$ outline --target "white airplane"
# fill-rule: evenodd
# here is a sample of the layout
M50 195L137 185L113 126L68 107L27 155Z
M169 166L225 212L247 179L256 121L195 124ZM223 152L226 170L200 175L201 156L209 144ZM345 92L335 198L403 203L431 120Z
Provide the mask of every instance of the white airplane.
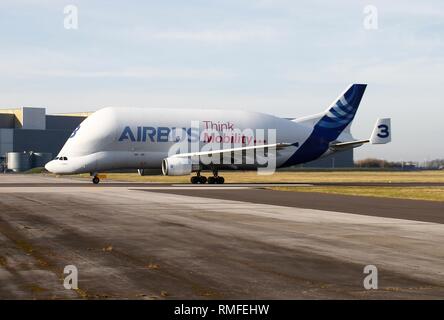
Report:
M83 121L73 132L56 158L44 166L48 171L58 174L90 173L94 184L100 183L99 173L111 170L128 169L137 169L142 176L152 171L166 175L186 175L197 172L191 179L191 183L224 183L224 178L218 175L218 170L245 170L265 167L257 160L247 161L252 155L246 156L247 152L254 152L253 157L261 152L264 158L272 154L276 169L308 162L344 150L357 147L369 142L373 144L384 144L391 141L390 118L378 119L370 138L358 141L351 136L350 127L366 88L366 84L352 84L324 112L310 116L294 119L285 119L262 113L231 110L191 110L169 109L119 108L105 108L97 111ZM184 142L198 147L181 149L176 147ZM212 171L213 175L208 178L201 175L201 171ZM259 130L263 130L267 135L258 134ZM235 158L240 152L241 158ZM215 149L214 144L221 146Z

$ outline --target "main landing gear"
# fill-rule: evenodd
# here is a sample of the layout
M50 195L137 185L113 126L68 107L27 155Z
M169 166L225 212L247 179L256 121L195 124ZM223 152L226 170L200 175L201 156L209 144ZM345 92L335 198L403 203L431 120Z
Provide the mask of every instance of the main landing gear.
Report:
M225 180L224 179L223 177L218 175L218 171L217 170L213 170L213 177L209 177L208 180L208 184L223 184Z
M223 184L225 180L224 179L222 176L219 176L217 171L213 171L213 176L206 178L205 176L201 176L200 173L200 171L198 171L196 176L191 177L191 183L194 184L206 184L204 183L213 184Z
M194 184L203 184L207 183L207 178L205 176L201 176L200 173L200 171L198 171L196 176L191 177L191 183Z

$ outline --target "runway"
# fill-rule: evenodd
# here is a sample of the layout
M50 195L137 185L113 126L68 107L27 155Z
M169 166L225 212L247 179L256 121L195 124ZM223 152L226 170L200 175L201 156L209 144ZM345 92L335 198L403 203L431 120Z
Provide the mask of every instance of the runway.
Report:
M273 205L289 207L313 209L357 214L362 215L412 220L439 223L444 224L444 202L383 198L358 196L353 196L330 194L324 194L305 192L300 193L248 188L235 192L228 188L211 188L203 189L203 194L191 188L161 188L149 190L152 191L189 196L203 196L207 198L231 200L261 204Z
M353 298L442 298L444 294L444 244L443 205L439 202L395 200L275 191L261 189L258 185L205 186L116 183L94 186L89 182L35 175L0 175L0 298L52 299L71 298L188 299L237 299L242 298L265 299ZM74 264L79 269L79 291L63 289L63 267ZM378 266L379 290L365 290L363 286L363 267L369 264Z

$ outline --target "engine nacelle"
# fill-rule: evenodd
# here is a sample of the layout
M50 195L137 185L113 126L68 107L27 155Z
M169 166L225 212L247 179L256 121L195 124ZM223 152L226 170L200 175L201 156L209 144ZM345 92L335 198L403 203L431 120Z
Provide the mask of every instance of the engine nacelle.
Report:
M167 158L163 159L162 164L162 171L163 175L174 176L188 175L191 174L192 170L192 162L190 158L175 158L169 157L171 158Z

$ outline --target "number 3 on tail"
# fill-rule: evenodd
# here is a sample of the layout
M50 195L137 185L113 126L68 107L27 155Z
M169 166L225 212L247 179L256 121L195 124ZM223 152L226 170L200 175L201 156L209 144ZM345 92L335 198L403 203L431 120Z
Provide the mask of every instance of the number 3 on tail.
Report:
M385 138L389 137L390 133L389 131L389 127L387 125L383 124L382 124L378 126L379 132L377 135L379 138Z

